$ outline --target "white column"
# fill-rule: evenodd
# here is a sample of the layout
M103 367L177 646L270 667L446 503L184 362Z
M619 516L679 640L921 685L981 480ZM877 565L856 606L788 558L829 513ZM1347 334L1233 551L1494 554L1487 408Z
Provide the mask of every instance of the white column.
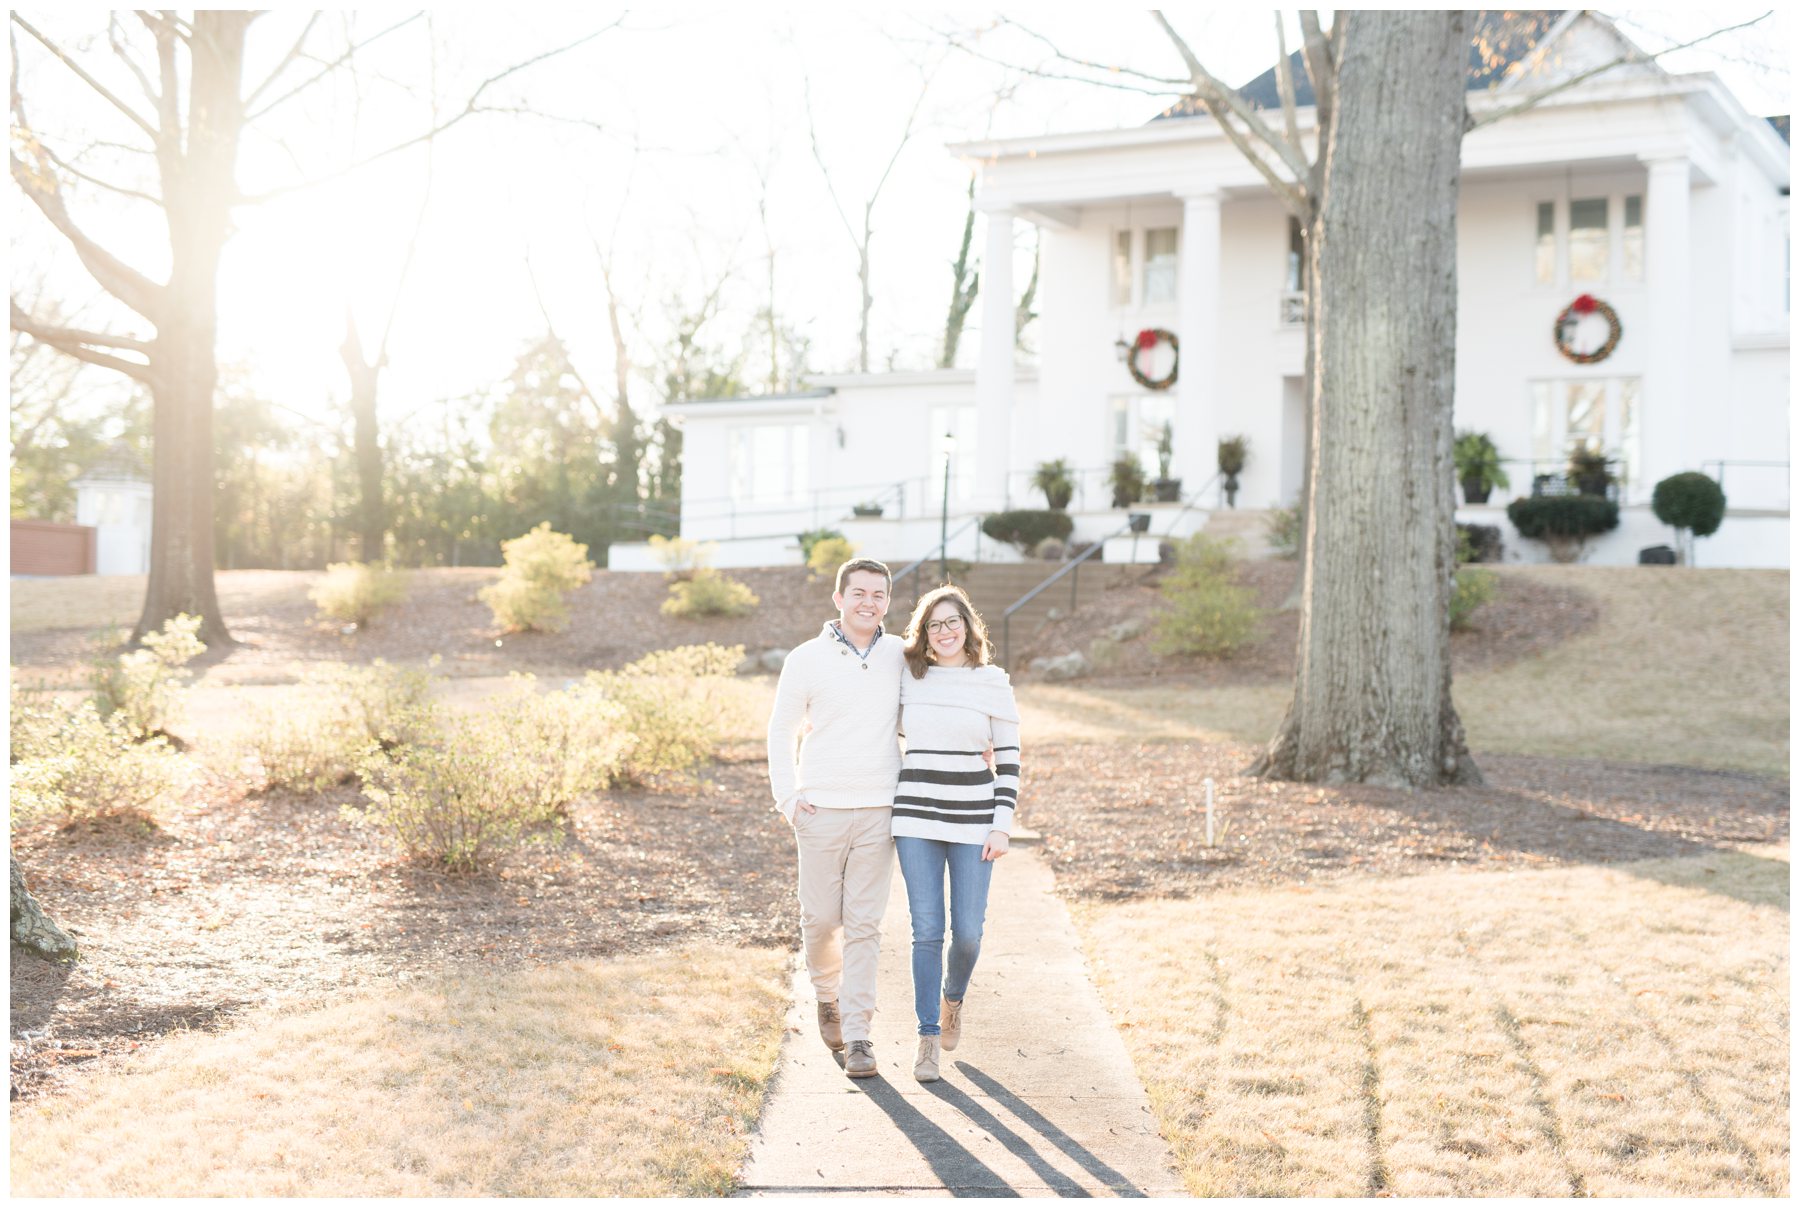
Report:
M1180 355L1173 437L1172 475L1182 479L1184 495L1198 490L1217 470L1216 446L1219 435L1217 380L1220 275L1221 261L1220 200L1216 192L1183 197L1178 290Z
M1012 285L1013 213L1005 208L986 211L986 246L981 268L981 340L977 371L976 506L988 511L1006 506L1006 487L1011 458L1011 440L1015 363L1015 314Z
M1666 475L1699 467L1690 463L1686 426L1693 385L1690 369L1692 350L1690 166L1685 156L1647 161L1648 175L1644 218L1648 300L1645 340L1645 368L1640 401L1643 411L1640 421L1644 465L1632 490L1635 498Z

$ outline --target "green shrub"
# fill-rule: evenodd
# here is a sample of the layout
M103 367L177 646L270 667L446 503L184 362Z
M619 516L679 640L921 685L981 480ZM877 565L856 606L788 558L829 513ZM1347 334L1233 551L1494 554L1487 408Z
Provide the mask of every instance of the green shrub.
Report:
M1544 541L1550 548L1553 558L1559 562L1570 562L1579 559L1587 538L1617 528L1619 521L1619 508L1616 502L1597 495L1563 495L1559 496L1530 496L1514 499L1507 507L1508 517L1523 537Z
M334 620L365 626L382 611L403 599L406 593L406 577L384 566L353 562L328 564L325 574L309 591L309 596L321 614Z
M1033 556L1039 559L1049 561L1059 561L1063 559L1067 551L1067 547L1064 541L1055 537L1046 537L1036 545L1032 551Z
M1059 459L1038 463L1034 472L1032 486L1044 494L1048 507L1053 510L1066 510L1072 498L1075 485L1071 470L1066 459Z
M1713 534L1720 527L1726 511L1726 498L1719 484L1707 474L1689 471L1669 476L1656 484L1652 497L1652 510L1659 520L1673 528L1690 530L1695 537L1704 537Z
M299 689L277 710L258 710L249 746L263 768L267 786L314 793L353 779L364 751L372 746L386 751L429 736L437 723L429 669L439 663L435 655L427 668L396 667L380 659L366 667L327 664L306 674Z
M831 528L821 528L802 532L796 536L801 549L803 563L810 565L814 548L822 541L829 539L844 539L844 534L839 530Z
M193 782L193 765L161 737L143 737L120 710L103 716L94 701L85 700L72 705L46 696L12 692L10 813L15 822L54 816L73 821L112 816L134 816L153 821L164 805L173 801Z
M1473 613L1493 598L1497 591L1498 577L1493 571L1474 569L1460 569L1456 572L1453 590L1449 605L1449 621L1451 630L1460 630L1467 627Z
M732 677L744 654L743 647L708 644L655 652L615 672L590 672L585 681L586 687L622 710L622 726L631 737L619 773L620 780L641 785L663 778L686 779L713 754L724 732L726 702L717 681Z
M369 746L358 761L365 802L342 807L347 819L384 828L409 858L463 873L481 869L499 854L531 841L549 841L559 836L566 806L579 795L611 785L629 738L621 724L622 710L596 693L580 688L540 695L529 676L518 678L505 698L479 714L446 718L436 733L388 752Z
M652 535L647 540L653 558L664 568L665 573L680 579L688 578L709 566L711 557L716 550L716 543L695 541L687 538ZM804 549L808 536L816 536L824 530L815 530L808 534L799 535Z
M1161 654L1228 655L1251 638L1263 614L1254 602L1253 592L1236 582L1232 543L1197 534L1177 544L1176 567L1164 578L1161 589L1167 607L1157 616L1154 647Z
M1498 449L1486 433L1470 431L1456 433L1453 448L1453 458L1458 482L1473 485L1479 490L1510 489L1510 479L1503 467Z
M1299 544L1301 531L1300 506L1297 502L1287 507L1270 509L1265 521L1265 540L1277 557L1289 560L1298 559L1300 552Z
M982 520L982 532L993 539L1013 545L1028 557L1046 537L1054 537L1066 542L1073 532L1074 520L1067 512L1049 509L1020 509L993 513Z
M855 557L857 550L853 544L841 536L824 537L812 545L806 561L813 578L833 576L841 565Z
M1144 497L1147 487L1145 470L1136 454L1129 454L1112 462L1109 479L1112 493L1112 507L1116 509L1128 507L1140 501Z
M181 614L167 621L161 630L145 635L141 647L94 664L91 675L95 703L102 718L119 715L138 738L165 732L179 717L185 685L192 675L185 665L206 650L197 635L202 623L199 617Z
M1503 561L1503 544L1501 530L1498 525L1485 525L1457 522L1455 526L1457 533L1457 563L1497 563Z
M553 532L547 520L525 535L502 543L505 564L500 578L480 591L480 598L489 605L495 619L508 633L528 630L561 631L569 621L566 594L591 581L593 565L586 557L587 546L576 542L566 534Z
M692 578L671 583L668 596L661 604L661 610L665 615L688 618L711 616L734 616L747 614L760 603L759 597L746 585L709 568L695 570Z

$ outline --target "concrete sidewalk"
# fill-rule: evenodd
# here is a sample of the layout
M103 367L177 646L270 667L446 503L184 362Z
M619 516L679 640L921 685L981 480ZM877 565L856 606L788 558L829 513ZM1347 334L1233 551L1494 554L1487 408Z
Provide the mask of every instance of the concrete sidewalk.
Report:
M1018 843L994 871L982 953L967 997L962 1043L943 1057L940 1082L922 1085L911 1076L916 1040L910 973L910 923L903 881L896 870L883 932L878 1010L872 1033L881 1076L853 1081L818 1037L813 992L801 960L797 966L786 1041L744 1174L742 1195L1185 1196L1129 1058L1088 977L1068 912L1052 892L1052 876L1034 844Z

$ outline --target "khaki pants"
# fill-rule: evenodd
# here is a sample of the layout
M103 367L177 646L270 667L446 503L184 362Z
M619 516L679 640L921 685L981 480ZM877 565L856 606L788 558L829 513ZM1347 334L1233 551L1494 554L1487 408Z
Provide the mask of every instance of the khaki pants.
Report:
M869 1039L875 1005L881 921L886 908L894 864L894 846L890 835L891 807L854 808L819 808L813 814L797 811L794 824L798 853L798 892L807 967L819 1001L838 1001L845 1042Z

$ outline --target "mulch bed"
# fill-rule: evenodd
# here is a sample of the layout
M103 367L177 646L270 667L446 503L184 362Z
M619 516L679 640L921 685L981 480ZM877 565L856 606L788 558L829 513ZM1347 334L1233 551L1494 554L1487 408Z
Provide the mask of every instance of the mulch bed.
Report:
M1148 626L1137 636L1118 644L1082 683L1128 683L1170 678L1206 686L1249 684L1291 678L1295 665L1299 610L1280 610L1300 577L1298 562L1262 560L1239 563L1239 582L1251 590L1256 605L1265 613L1252 640L1227 658L1157 655ZM1473 614L1469 628L1451 634L1453 674L1501 666L1546 650L1593 626L1600 615L1596 601L1584 591L1546 584L1499 567L1486 567L1499 575L1495 597ZM1095 639L1122 622L1150 622L1162 609L1158 575L1145 582L1117 586L1074 614L1049 622L1024 641L1013 675L1028 680L1030 658L1092 650Z
M507 968L668 948L687 943L792 946L798 934L791 837L769 805L763 752L747 748L710 768L706 787L617 793L576 807L562 841L515 852L487 876L453 877L406 865L377 837L358 830L338 815L349 789L317 796L253 795L215 781L216 796L151 830L130 819L62 831L48 825L16 831L13 844L33 891L83 947L83 959L70 968L11 949L12 1097L55 1091L72 1070L115 1061L166 1033L221 1026L247 1007L318 1003L356 987L462 964Z
M500 574L494 567L412 571L407 599L360 632L319 619L303 589L266 593L235 608L229 578L221 589L227 622L239 645L229 653L220 678L238 682L291 678L291 664L319 661L422 663L435 654L443 657L439 672L448 675L502 675L515 670L615 669L653 650L708 642L744 646L752 655L771 648L788 649L818 633L821 623L835 615L829 579L812 579L804 568L731 570L728 575L751 586L761 605L745 618L676 618L659 612L670 584L657 573L600 573L569 597L571 623L563 633L504 633L476 593ZM49 671L80 666L96 647L95 633L71 628L13 635L12 660L24 669ZM219 661L210 651L198 666Z
M1647 767L1586 760L1478 755L1486 786L1411 792L1362 786L1329 787L1261 780L1241 775L1259 750L1239 744L1145 743L1135 749L1119 744L1069 744L1028 750L1021 820L1041 832L1062 892L1083 898L1187 897L1215 889L1306 884L1359 875L1396 876L1451 867L1495 868L1619 862L1696 855L1734 844L1785 842L1790 827L1787 780L1678 767ZM1204 785L1207 776L1215 780L1215 847L1206 846Z

